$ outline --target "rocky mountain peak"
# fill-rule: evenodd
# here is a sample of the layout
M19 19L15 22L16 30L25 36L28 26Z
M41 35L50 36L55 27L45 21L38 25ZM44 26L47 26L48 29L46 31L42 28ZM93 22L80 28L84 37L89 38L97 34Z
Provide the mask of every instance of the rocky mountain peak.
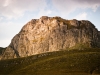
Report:
M10 44L6 49L1 58L2 59L8 59L20 57L24 57L41 53L48 52L63 50L68 50L70 48L81 48L86 47L84 48L95 47L100 47L100 33L90 21L85 20L81 20L79 21L75 19L71 20L67 20L57 16L55 17L42 16L40 19L33 19L30 21L25 25L23 27L20 32L16 35L15 35Z

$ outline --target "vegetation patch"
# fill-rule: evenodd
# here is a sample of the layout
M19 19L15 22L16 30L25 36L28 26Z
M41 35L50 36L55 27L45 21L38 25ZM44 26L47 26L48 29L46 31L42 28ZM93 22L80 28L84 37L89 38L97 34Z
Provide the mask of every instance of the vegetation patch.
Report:
M0 55L4 52L6 48L4 48L0 47Z
M70 20L63 19L60 17L53 17L52 20L56 19L57 21L61 23L62 21L64 25L67 25L67 29L69 29L76 28L76 27L70 24Z
M67 49L71 50L75 49L79 50L83 50L89 48L90 48L89 45L89 43L77 43L76 45L70 48Z

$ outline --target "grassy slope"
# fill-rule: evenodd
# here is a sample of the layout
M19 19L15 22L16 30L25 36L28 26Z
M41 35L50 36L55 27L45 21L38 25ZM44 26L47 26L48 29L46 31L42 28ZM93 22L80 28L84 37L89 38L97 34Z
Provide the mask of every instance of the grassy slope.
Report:
M1 75L4 74L8 75L6 74L15 75L13 74L20 75L18 74L23 75L49 75L53 74L51 75L85 75L89 74L88 75L92 74L93 75L94 73L100 75L100 49L87 49L85 50L76 50L66 51L66 50L64 51L52 52L36 55L24 58L11 59L9 60L0 61L0 73Z

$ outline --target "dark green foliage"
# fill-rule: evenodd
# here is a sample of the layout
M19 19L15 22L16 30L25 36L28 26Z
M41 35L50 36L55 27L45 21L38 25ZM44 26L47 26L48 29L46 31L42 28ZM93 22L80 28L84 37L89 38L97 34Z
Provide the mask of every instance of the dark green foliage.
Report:
M84 75L91 74L95 73L100 74L100 49L92 48L88 48L84 50L74 50L68 51L68 50L52 52L40 54L32 56L21 58L12 59L8 60L4 60L0 61L0 71L1 75L8 75L6 74L13 75Z
M0 47L0 55L3 53L6 48L4 48Z

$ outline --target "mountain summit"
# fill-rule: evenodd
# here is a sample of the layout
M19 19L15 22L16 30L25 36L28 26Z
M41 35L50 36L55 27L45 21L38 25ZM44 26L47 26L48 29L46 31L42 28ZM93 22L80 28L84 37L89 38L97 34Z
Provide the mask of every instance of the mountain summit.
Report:
M90 21L84 20L79 21L75 19L71 20L62 19L61 17L51 17L43 16L39 19L33 19L25 25L23 27L20 32L16 35L15 35L10 44L6 49L6 50L2 52L1 60L6 59L10 59L20 57L24 57L28 56L42 53L47 52L57 51L62 50L69 50L69 48L76 48L80 49L87 48L96 48L100 47L100 31L98 31L95 27Z

